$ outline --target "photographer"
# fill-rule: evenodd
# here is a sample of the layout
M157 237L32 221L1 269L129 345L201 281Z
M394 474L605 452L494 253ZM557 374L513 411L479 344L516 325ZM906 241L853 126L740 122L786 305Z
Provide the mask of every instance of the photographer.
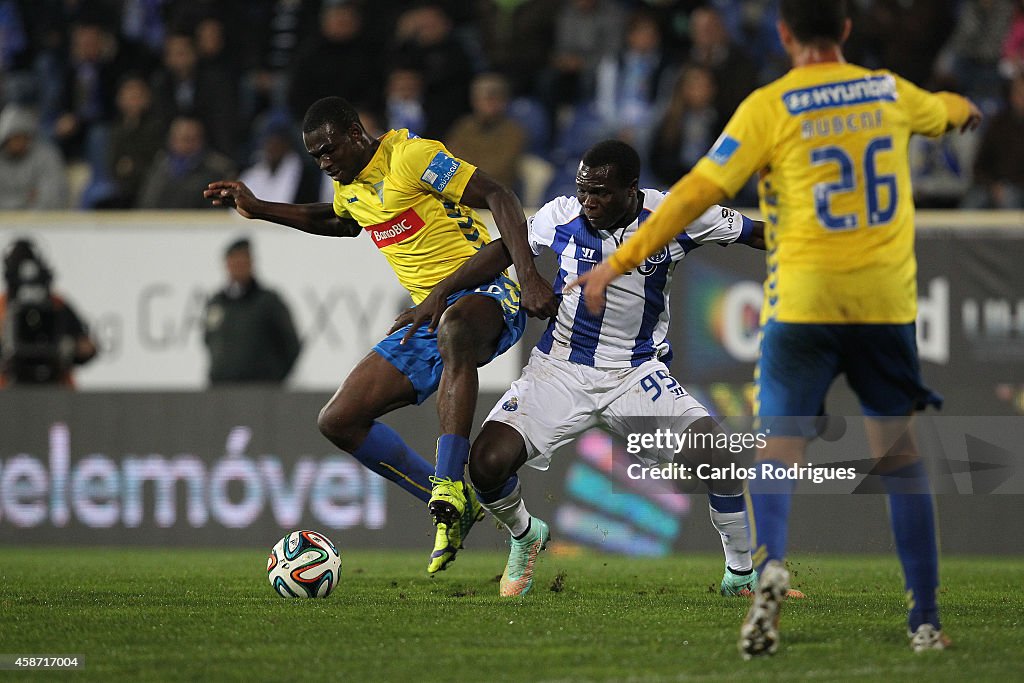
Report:
M87 329L72 307L51 289L54 274L31 241L25 238L14 241L6 251L3 261L3 271L6 290L0 297L0 388L12 384L57 384L73 387L72 367L89 361L97 354L97 348Z

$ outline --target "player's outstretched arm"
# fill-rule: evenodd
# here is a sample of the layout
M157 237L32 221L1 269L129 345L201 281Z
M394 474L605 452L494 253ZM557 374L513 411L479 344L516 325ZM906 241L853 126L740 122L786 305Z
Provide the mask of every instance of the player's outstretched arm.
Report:
M498 239L491 242L480 249L456 271L437 284L419 305L405 310L397 316L388 334L389 335L405 326L410 325L401 343L405 343L422 325L428 324L428 331L433 332L447 307L447 298L455 292L480 286L493 280L512 264L512 259L502 239Z
M521 306L532 317L549 318L556 314L558 302L548 281L540 275L534 264L533 255L528 243L528 234L525 215L519 199L512 191L477 169L470 179L463 193L462 202L474 208L489 208L502 238L515 266L522 290Z
M496 239L485 245L480 249L457 270L436 285L432 291L442 292L446 297L458 291L477 287L492 281L496 278L512 264L513 260L503 239Z
M354 220L341 218L336 215L331 203L291 204L270 202L258 199L245 184L237 181L214 181L204 191L204 197L210 200L213 205L232 207L242 216L248 219L260 219L294 228L312 234L336 237L354 237L360 233L361 228Z

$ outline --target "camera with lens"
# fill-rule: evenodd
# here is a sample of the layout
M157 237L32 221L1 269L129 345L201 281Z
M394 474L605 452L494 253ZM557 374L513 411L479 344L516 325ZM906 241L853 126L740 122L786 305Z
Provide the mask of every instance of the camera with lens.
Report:
M66 316L60 314L59 303L52 295L51 286L53 278L52 272L30 241L22 239L14 242L4 259L4 277L6 285L6 303L0 340L0 366L8 383L35 384L60 382L74 362L74 340L66 326Z

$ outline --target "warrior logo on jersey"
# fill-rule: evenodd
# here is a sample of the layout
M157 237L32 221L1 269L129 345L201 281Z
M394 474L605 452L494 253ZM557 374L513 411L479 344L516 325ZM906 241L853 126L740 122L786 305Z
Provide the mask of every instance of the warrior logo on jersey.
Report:
M637 268L637 272L642 275L647 276L655 272L658 266L669 259L669 248L666 246L659 252L649 257L642 265Z

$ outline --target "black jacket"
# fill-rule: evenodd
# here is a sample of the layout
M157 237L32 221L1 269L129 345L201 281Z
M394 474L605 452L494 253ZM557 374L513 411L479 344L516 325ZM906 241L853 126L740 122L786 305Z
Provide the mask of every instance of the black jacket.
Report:
M206 310L204 341L210 353L209 379L211 383L254 382L282 382L291 370L299 354L300 344L289 310L283 301L276 293L261 286L254 280L240 296L232 296L226 288L209 299Z

